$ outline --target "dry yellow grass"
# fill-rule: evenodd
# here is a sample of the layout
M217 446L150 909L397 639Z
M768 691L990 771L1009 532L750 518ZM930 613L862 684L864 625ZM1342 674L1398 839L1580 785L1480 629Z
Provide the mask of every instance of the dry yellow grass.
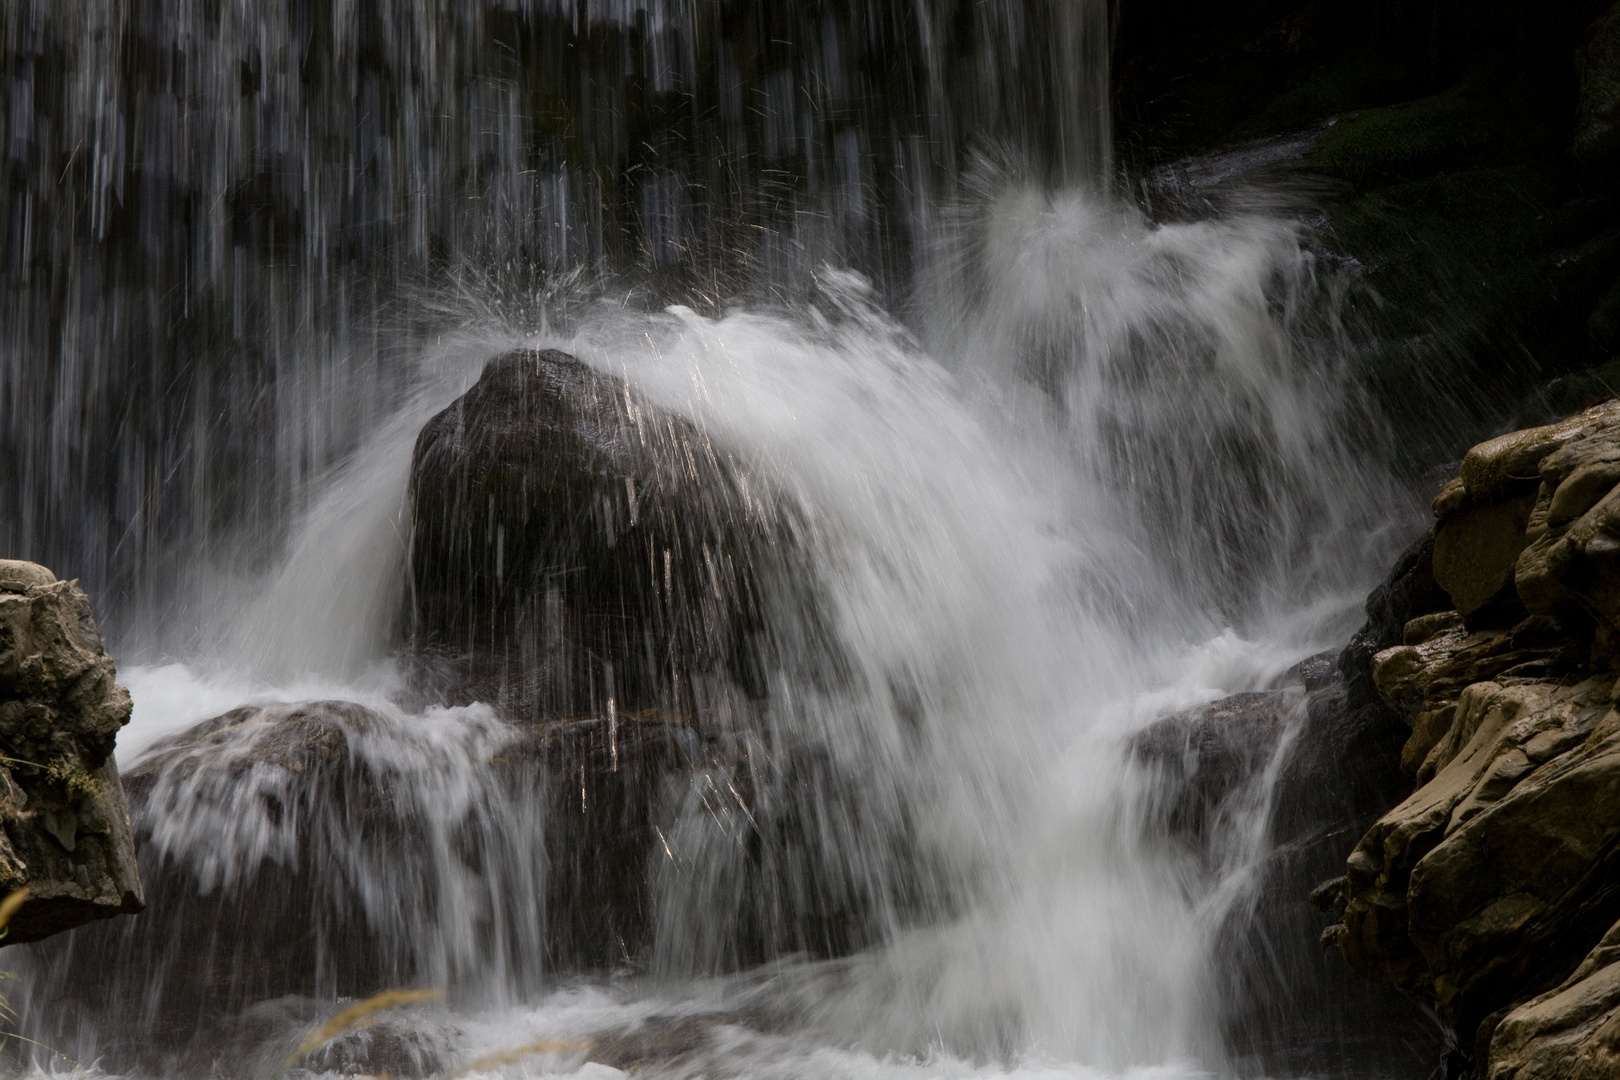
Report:
M0 904L0 937L4 937L6 927L29 896L29 889L25 887L11 892ZM0 1049L4 1048L12 1039L38 1047L66 1061L75 1069L80 1069L79 1064L59 1051L34 1040L13 1032L0 1032ZM11 1022L19 1018L11 1006L8 999L0 994L0 1013L6 1021ZM0 972L0 977L13 977L10 972Z
M487 1054L475 1060L453 1075L451 1080L459 1080L473 1073L492 1070L514 1063L528 1057L545 1053L573 1053L587 1051L591 1044L587 1041L555 1040L543 1040L532 1043Z
M0 904L0 936L4 936L2 932L29 896L29 889L25 887L11 892Z
M372 1023L378 1013L409 1004L439 999L443 996L440 990L416 990L392 989L378 994L339 1012L321 1028L306 1038L286 1061L289 1066L345 1031Z

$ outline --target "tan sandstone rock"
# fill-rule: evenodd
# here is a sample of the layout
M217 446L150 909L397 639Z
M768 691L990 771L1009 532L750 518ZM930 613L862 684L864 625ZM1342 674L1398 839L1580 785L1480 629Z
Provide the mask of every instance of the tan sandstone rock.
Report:
M1490 1045L1488 1080L1607 1080L1620 1074L1620 923L1615 925L1562 985L1515 1008L1497 1027Z
M1552 425L1509 433L1473 447L1464 458L1458 476L1436 497L1434 575L1464 616L1475 614L1514 585L1532 611L1548 612L1584 587L1569 588L1561 579L1584 572L1579 564L1586 556L1585 539L1576 541L1577 547L1555 554L1552 550L1577 520L1593 512L1620 480L1620 403L1608 402ZM1610 607L1620 594L1606 578L1585 588L1603 591L1603 599L1581 600L1584 606ZM1608 535L1609 515L1604 514L1593 528ZM1607 551L1599 541L1593 557L1602 561Z
M1377 979L1430 993L1458 1019L1475 1024L1487 1013L1512 1000L1514 979L1535 972L1561 944L1566 915L1607 895L1608 887L1588 872L1602 853L1620 845L1620 717L1610 709L1611 680L1591 678L1572 687L1548 682L1477 682L1460 694L1455 722L1435 751L1436 776L1371 828L1349 859L1341 945L1351 965Z
M1461 1045L1489 1051L1481 1073L1497 1080L1620 1076L1620 804L1620 713L1611 704L1620 662L1620 402L1610 402L1553 425L1511 433L1470 449L1456 478L1435 498L1434 575L1457 609L1411 620L1400 645L1375 654L1369 674L1383 699L1413 726L1401 760L1420 787L1371 827L1352 853L1335 895L1342 922L1327 933L1361 974L1431 996L1454 1025ZM1508 629L1502 616L1516 610L1515 597L1532 614Z
M1577 606L1607 628L1620 628L1620 488L1620 430L1607 421L1593 424L1541 460L1538 466L1541 481L1536 507L1527 524L1527 543L1515 566L1515 586L1522 601L1531 611L1548 612Z
M1511 432L1477 445L1468 451L1460 465L1459 478L1474 499L1496 500L1526 484L1534 486L1539 479L1538 466L1548 455L1579 439L1599 433L1610 432L1620 426L1620 401L1609 401L1554 424Z
M1372 660L1372 677L1383 698L1412 724L1413 734L1402 751L1402 766L1425 783L1455 754L1455 748L1436 757L1435 752L1451 732L1459 696L1471 685L1500 677L1537 677L1574 670L1586 659L1588 649L1584 640L1551 616L1535 616L1509 629L1467 631L1457 611L1421 617L1406 628L1406 644L1379 652Z
M1434 566L1435 580L1447 591L1462 614L1469 615L1482 608L1514 582L1516 564L1527 543L1526 528L1535 500L1534 490L1499 502L1482 502L1465 507L1440 522L1435 533Z

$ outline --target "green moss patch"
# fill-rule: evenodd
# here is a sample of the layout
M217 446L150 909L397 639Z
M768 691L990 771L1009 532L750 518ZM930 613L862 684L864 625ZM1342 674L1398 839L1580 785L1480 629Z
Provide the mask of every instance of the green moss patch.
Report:
M1477 86L1466 82L1438 94L1402 105L1368 110L1338 122L1310 154L1310 164L1325 173L1362 186L1414 178L1449 168L1465 167L1485 161L1504 140L1503 115Z

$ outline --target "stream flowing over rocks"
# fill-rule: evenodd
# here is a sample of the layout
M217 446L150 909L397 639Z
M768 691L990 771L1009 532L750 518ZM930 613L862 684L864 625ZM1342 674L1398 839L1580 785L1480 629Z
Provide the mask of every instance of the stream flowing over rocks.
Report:
M687 726L645 717L512 725L498 720L486 707L414 719L344 700L238 708L157 743L126 776L149 907L139 920L107 924L49 944L59 958L53 981L74 991L58 1004L61 1020L110 1026L132 997L144 1000L143 1020L123 1027L130 1042L107 1049L156 1072L204 1066L226 1044L250 1053L264 1036L267 1019L250 1007L267 1001L367 995L382 986L447 983L500 963L514 970L613 968L645 948L653 913L644 875L689 786L712 782L722 756ZM229 822L229 843L219 843L220 822ZM419 865L422 872L399 874L400 865Z

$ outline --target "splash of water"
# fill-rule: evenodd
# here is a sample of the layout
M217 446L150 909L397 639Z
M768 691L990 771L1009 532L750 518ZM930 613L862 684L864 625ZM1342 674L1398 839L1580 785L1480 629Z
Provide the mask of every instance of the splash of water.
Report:
M822 7L656 0L438 0L389 9L271 0L155 7L129 0L82 6L15 0L0 27L0 77L9 105L0 116L0 188L10 193L0 234L0 396L4 546L81 579L131 640L147 634L204 561L232 572L273 561L290 518L409 392L409 366L391 345L397 324L414 320L411 287L451 266L490 266L513 278L585 267L670 296L802 295L817 264L854 265L899 296L909 288L914 251L929 240L934 203L952 193L965 158L986 144L1027 160L1045 182L1107 188L1111 174L1108 87L1109 9L1102 0L1000 0L970 4L878 0ZM197 640L184 609L159 629L163 645Z
M1263 687L1308 650L1333 643L1402 503L1369 453L1378 429L1339 365L1333 307L1295 217L1263 202L1195 223L1156 225L1111 195L1107 4L1092 0L808 6L481 2L417 5L386 21L365 5L339 5L319 21L297 4L27 8L0 26L0 73L13 94L0 173L12 193L0 365L11 545L117 594L112 640L155 663L124 670L137 704L119 759L138 786L148 867L189 883L171 906L31 948L20 1006L31 1035L107 1072L256 1075L270 1071L333 997L412 979L448 988L449 1001L344 1037L310 1071L450 1072L488 1052L550 1040L589 1040L591 1056L539 1052L502 1068L526 1075L629 1069L684 1076L1184 1078L1224 1070L1210 936L1256 855L1263 801L1253 803L1215 882L1143 840L1149 778L1127 767L1124 743L1150 719L1221 693ZM520 345L560 347L703 435L790 536L806 588L763 597L762 695L714 687L729 709L724 749L680 747L645 796L663 825L645 877L650 948L618 977L570 985L554 891L571 858L553 830L588 785L518 754L533 738L482 706L425 710L396 651L407 583L410 449L424 421L464 391L490 356ZM494 267L470 292L481 312L429 347L406 282L468 262ZM533 281L582 266L611 285L534 297ZM688 302L647 314L648 295Z
M654 945L646 975L595 991L592 1037L604 1041L679 1023L695 1049L651 1055L657 1071L842 1076L972 1073L989 1061L1010 1075L1188 1076L1223 1064L1208 976L1211 888L1141 843L1142 777L1123 767L1123 740L1166 709L1262 685L1314 644L1330 644L1369 561L1368 541L1388 492L1354 440L1355 396L1311 339L1312 268L1294 225L1255 217L1158 228L1089 195L1050 199L1012 190L987 208L958 311L928 348L879 310L861 278L826 270L816 307L704 317L679 306L651 317L600 305L568 332L542 335L696 428L736 464L753 497L789 508L842 671L829 683L822 648L804 648L805 614L786 605L766 611L776 649L770 693L748 724L764 744L812 749L824 780L755 771L753 813L790 812L810 822L776 858L790 879L854 896L856 954L836 961L794 958L804 897L752 889L748 827L702 797L727 765L697 771L673 791L664 857L651 869ZM153 778L145 809L157 855L189 866L204 896L309 849L362 908L357 919L399 972L453 987L457 1011L423 1019L442 1062L579 1027L580 990L516 1006L557 976L546 954L543 821L498 772L483 766L511 736L486 711L409 717L388 702L390 625L398 610L409 445L423 419L464 386L483 356L528 338L505 328L479 334L332 482L227 640L224 677L177 666L133 671L138 716L121 753ZM163 749L162 731L239 698L310 697L322 686L370 703L383 720L341 721L348 756L398 800L386 813L419 824L424 841L406 866L259 749L287 708L263 708L200 751ZM99 1017L74 1031L48 1024L37 1033L94 1051L135 1035L140 1023ZM151 1003L165 994L160 960L124 955L123 992ZM737 976L745 930L764 926L772 965ZM284 1039L304 1014L295 1009L264 1022ZM41 998L72 991L41 970ZM325 970L342 971L345 947L334 943ZM534 1076L579 1062L524 1064Z

